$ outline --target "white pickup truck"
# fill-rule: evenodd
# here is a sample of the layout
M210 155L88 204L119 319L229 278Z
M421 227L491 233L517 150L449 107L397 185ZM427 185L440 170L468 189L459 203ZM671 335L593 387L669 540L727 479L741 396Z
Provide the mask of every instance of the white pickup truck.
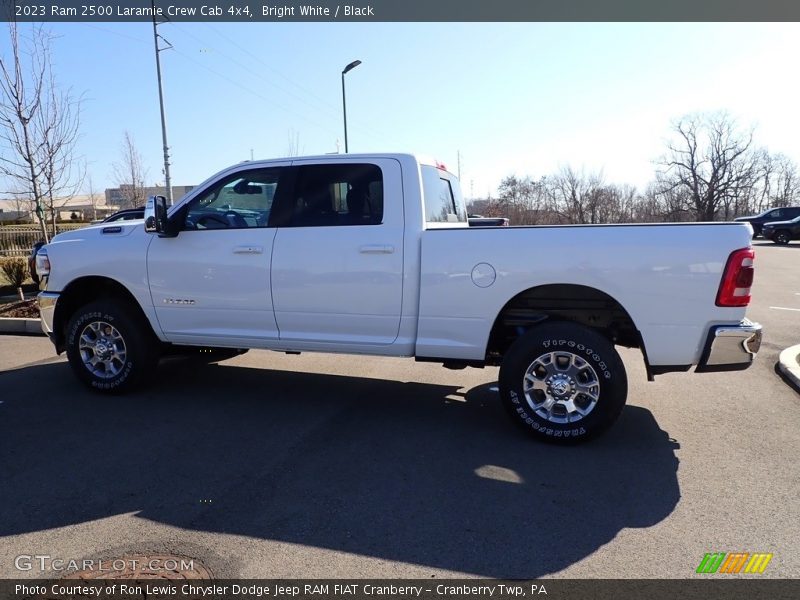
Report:
M749 224L668 224L470 228L457 179L439 164L404 153L324 156L240 163L213 176L170 208L163 197L150 198L144 220L101 224L57 235L37 256L37 271L42 277L40 300L43 328L83 382L98 391L119 392L152 377L161 353L192 348L242 350L260 348L293 353L306 351L398 356L443 363L447 367L500 365L500 396L515 421L540 439L564 442L583 440L604 430L619 416L627 397L626 372L614 345L641 348L649 379L664 372L736 370L750 366L761 343L761 326L744 319L754 270Z

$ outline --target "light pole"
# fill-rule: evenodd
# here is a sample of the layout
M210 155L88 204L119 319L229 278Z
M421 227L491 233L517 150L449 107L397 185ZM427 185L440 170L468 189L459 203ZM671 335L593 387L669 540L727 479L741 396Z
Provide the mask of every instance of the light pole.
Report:
M345 153L348 153L348 142L347 127L346 106L345 83L345 74L356 67L361 64L361 60L356 60L347 65L342 72L342 89L343 107L344 129Z
M167 141L165 110L164 104L160 60L160 53L163 49L159 47L159 37L168 44L167 50L173 46L158 34L155 7L155 0L151 0L151 5L153 13L153 28L158 87L160 110L164 160L164 170L166 193L166 197L169 205L172 206L173 200L171 186L171 180L169 166L169 149Z

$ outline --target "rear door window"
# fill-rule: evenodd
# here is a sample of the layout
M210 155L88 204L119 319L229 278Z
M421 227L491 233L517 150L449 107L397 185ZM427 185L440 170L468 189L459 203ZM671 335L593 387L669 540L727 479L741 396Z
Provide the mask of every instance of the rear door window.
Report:
M343 164L305 165L298 168L291 203L291 213L286 226L294 227L373 225L381 224L383 220L383 179L381 169L376 165L364 163L349 163Z

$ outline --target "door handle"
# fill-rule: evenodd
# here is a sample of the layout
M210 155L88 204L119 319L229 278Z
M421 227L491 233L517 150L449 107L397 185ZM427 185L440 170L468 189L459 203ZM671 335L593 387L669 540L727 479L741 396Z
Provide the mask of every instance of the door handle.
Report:
M390 254L394 252L395 248L391 245L375 244L369 245L363 245L359 247L359 252L363 254Z
M236 254L263 254L263 246L250 246L244 245L242 246L238 246L234 247L233 252Z

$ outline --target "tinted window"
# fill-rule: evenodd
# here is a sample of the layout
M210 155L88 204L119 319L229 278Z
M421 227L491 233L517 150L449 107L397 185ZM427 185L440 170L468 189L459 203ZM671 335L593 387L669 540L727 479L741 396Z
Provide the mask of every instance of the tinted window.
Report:
M768 216L771 218L778 218L782 216L782 212L780 209L776 209L771 212Z
M228 229L258 227L266 227L269 221L269 217L282 169L272 168L241 172L227 177L211 186L190 202L185 219L184 229Z
M444 172L434 167L424 166L422 169L426 222L467 222L467 216L460 195L459 188L450 181Z
M329 164L325 165L306 165L298 168L292 201L292 213L287 225L296 227L325 226L375 225L381 223L383 218L383 180L380 168L371 164Z

